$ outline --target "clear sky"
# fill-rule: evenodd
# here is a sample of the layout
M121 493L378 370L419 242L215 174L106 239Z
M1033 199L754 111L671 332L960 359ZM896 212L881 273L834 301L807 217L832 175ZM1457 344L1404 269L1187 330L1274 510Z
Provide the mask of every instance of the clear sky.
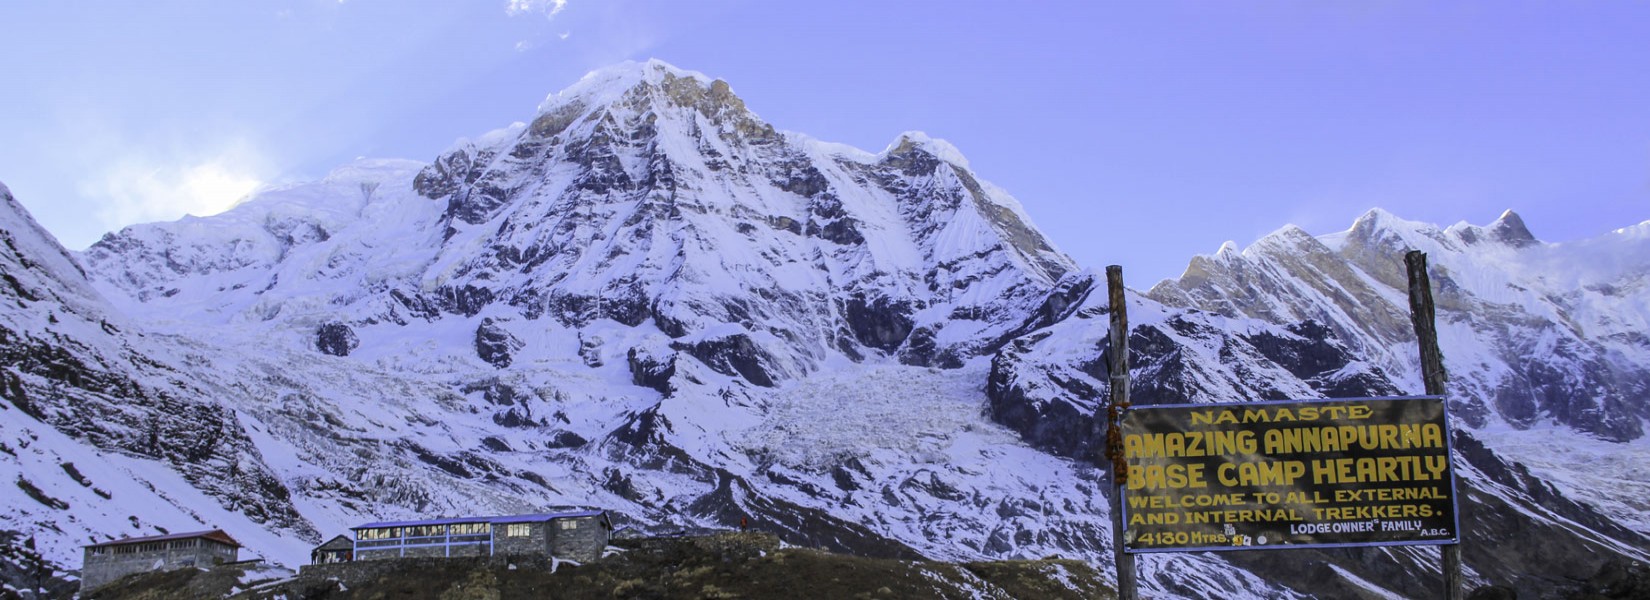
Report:
M456 140L530 118L539 101L596 68L627 59L657 58L729 81L748 106L777 127L878 152L904 130L922 130L958 145L980 175L1012 192L1057 245L1087 266L1121 265L1134 288L1179 274L1192 254L1214 252L1225 239L1244 245L1290 222L1317 234L1340 230L1375 205L1414 221L1488 223L1509 207L1521 213L1536 236L1553 242L1580 239L1650 219L1650 2L1091 2L672 0L307 0L63 2L0 2L0 179L66 245L77 250L124 224L220 211L258 184L316 178L356 156L431 159Z

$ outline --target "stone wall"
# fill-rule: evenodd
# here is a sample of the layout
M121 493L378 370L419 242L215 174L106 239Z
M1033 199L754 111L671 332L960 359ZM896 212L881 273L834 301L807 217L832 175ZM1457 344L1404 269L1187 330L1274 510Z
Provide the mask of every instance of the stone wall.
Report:
M381 576L418 571L425 568L434 568L458 562L490 567L506 567L513 564L520 569L534 569L548 571L552 568L549 557L540 556L495 557L411 558L399 560L378 560L318 565L305 565L300 568L300 576L319 580L336 579L354 587L356 583L373 581Z
M356 561L370 561L401 558L402 555L400 546L393 546L389 547L383 547L363 548L356 551L355 558Z
M524 522L526 523L493 524L494 556L545 555L550 547L548 538L549 530L547 524L543 522ZM520 537L514 537L507 534L510 528L517 525L527 528L528 535Z
M551 554L557 557L582 562L589 562L599 559L610 540L611 531L599 517L572 518L556 519L549 524L549 546Z
M204 540L191 547L175 547L174 541L153 543L161 545L161 549L144 552L115 552L116 547L103 547L104 553L95 554L92 547L85 549L81 578L81 590L90 590L117 580L130 574L195 567L205 568L224 562L233 562L236 558L237 551L231 547Z

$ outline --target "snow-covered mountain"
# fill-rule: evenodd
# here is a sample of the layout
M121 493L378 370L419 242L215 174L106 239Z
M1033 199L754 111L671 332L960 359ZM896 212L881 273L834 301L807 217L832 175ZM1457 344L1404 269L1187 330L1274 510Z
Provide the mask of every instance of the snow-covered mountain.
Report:
M461 142L433 162L357 161L316 182L263 191L220 216L128 227L76 255L64 251L6 195L0 349L6 355L0 476L15 476L0 528L44 533L48 557L72 567L80 544L103 536L222 526L260 555L298 565L313 542L363 520L520 511L570 504L607 506L628 526L653 531L752 523L799 543L877 555L952 559L1062 555L1106 563L1110 536L1090 417L1106 388L1104 283L1054 248L1010 195L980 178L949 143L908 132L877 154L777 131L749 111L726 83L651 60L598 71L545 101L532 120ZM1579 457L1644 456L1645 259L1609 261L1644 245L1646 225L1575 245L1540 244L1511 216L1489 227L1433 228L1373 212L1348 232L1320 238L1285 229L1250 248L1195 259L1186 276L1130 298L1137 399L1159 402L1395 394L1419 390L1403 304L1400 249L1428 250L1440 274L1440 319L1460 417L1469 534L1502 544L1466 547L1467 564L1476 580L1546 591L1615 557L1646 557L1648 462L1617 458L1615 472L1555 462L1542 443ZM1147 587L1169 595L1212 597L1426 593L1434 584L1426 549L1298 553L1287 565L1261 554L1154 556L1144 562Z
M1460 397L1455 410L1474 427L1562 425L1604 440L1625 442L1643 437L1650 414L1650 327L1646 290L1650 283L1650 221L1577 244L1548 244L1538 241L1511 210L1486 228L1461 223L1445 229L1403 220L1377 209L1358 219L1348 231L1315 238L1292 226L1279 230L1240 253L1228 245L1215 255L1196 257L1180 280L1161 282L1149 295L1168 305L1277 322L1313 321L1329 328L1361 357L1411 382L1419 379L1408 315L1403 253L1407 248L1426 251L1434 265L1441 338L1450 359L1454 392Z

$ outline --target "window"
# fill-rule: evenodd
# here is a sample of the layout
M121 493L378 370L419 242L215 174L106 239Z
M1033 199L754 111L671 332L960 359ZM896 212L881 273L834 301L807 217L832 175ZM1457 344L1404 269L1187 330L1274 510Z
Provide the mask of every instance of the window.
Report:
M446 535L446 525L422 525L407 528L407 537L438 537Z
M565 530L570 530L577 529L579 524L577 520L563 520L559 522L560 524L560 529Z
M451 532L453 536L466 535L487 535L490 531L490 525L487 523L460 523L451 525Z
M526 537L531 536L530 525L525 523L506 524L506 537Z
M358 531L357 540L380 540L401 537L401 528L395 527L383 528L363 529Z

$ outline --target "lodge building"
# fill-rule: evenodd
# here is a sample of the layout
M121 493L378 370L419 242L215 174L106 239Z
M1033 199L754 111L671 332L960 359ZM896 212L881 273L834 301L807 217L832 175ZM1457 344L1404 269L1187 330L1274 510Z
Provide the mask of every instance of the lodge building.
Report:
M241 545L222 530L203 531L113 540L85 546L80 589L88 591L135 573L197 567L203 568L236 561Z
M316 548L312 556L314 564L416 557L458 557L532 555L546 555L583 562L597 560L610 540L613 528L606 512L599 510L575 510L559 512L493 517L467 517L411 521L399 521L368 523L352 528L356 538L347 550L342 543L348 541L340 536Z

